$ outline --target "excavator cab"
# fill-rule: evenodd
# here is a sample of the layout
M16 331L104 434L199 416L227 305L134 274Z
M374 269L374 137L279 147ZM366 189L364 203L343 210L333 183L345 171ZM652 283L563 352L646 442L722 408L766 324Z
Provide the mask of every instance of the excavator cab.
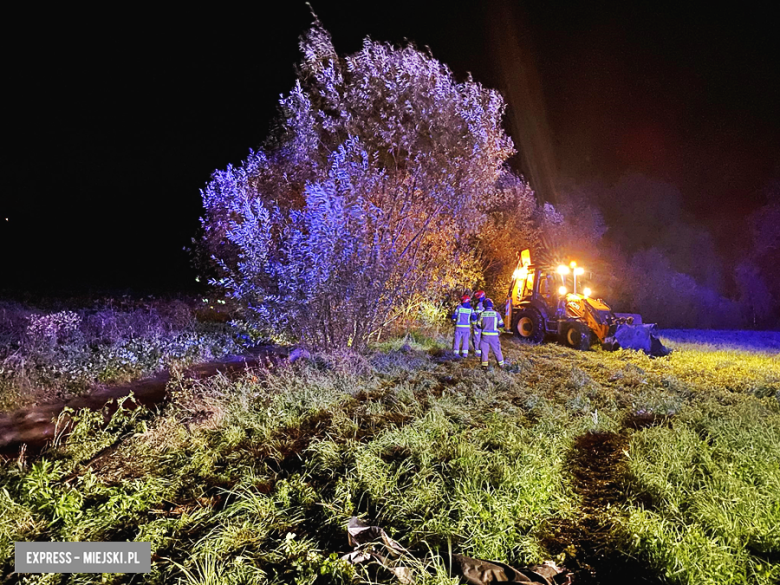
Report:
M539 280L539 295L549 307L554 309L557 304L557 295L555 294L553 278L551 274L546 274Z

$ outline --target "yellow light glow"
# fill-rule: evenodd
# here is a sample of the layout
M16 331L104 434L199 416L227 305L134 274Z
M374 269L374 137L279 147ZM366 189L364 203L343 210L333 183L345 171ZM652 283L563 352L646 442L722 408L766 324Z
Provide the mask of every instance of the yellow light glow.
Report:
M591 289L586 287L583 291L583 294L586 298L591 296L592 292Z
M561 275L565 275L569 274L570 270L568 266L563 265L559 265L557 269L557 273Z
M584 268L580 267L576 267L574 270L574 274L579 276L580 275L584 274Z
M528 272L527 268L523 267L515 270L513 274L513 279L516 280L523 280L527 277L528 273Z
M576 261L571 261L570 263L570 267L573 268L575 268L577 265Z
M567 294L567 289L565 286L561 286L558 290L560 296L561 295L562 296Z

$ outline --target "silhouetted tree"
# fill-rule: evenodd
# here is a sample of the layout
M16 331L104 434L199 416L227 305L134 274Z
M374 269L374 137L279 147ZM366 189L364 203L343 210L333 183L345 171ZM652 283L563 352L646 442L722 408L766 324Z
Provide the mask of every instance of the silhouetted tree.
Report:
M759 327L765 325L771 317L774 303L772 295L764 279L758 266L750 260L745 260L738 265L735 271L738 288L740 292L740 302L745 323L753 327Z
M780 258L780 183L776 182L769 185L765 191L767 203L752 214L749 219L751 247L746 259L737 267L736 277L740 290L745 312L751 325L758 327L780 326L780 273L776 267Z

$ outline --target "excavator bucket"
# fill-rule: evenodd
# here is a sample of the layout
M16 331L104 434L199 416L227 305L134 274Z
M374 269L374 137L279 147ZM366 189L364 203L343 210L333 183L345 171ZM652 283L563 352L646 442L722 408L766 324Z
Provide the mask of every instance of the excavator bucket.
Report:
M625 323L617 325L614 336L606 340L605 345L610 349L618 349L622 348L643 351L649 355L656 357L668 355L671 351L662 344L658 335L656 324L630 324Z

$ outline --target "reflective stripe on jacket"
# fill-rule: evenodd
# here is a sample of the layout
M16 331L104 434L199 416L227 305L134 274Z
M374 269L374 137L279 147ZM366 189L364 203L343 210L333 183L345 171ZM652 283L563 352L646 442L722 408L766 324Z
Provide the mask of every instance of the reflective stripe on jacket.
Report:
M493 310L484 310L481 314L477 323L477 327L481 329L483 335L487 336L494 335L499 335L499 328L504 328L504 323L499 313Z
M467 308L462 306L460 306L454 310L453 319L455 323L456 328L470 328L471 326L470 322L473 311L471 308Z

